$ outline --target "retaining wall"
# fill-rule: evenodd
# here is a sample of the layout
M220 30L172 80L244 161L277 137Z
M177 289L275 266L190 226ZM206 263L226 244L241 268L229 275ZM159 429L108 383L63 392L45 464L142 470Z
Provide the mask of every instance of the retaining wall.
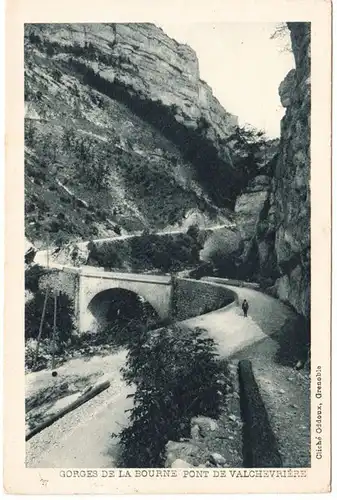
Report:
M239 361L238 370L240 389L240 398L241 414L243 422L243 466L250 468L277 468L282 467L282 459L278 449L278 444L270 424L268 415L256 381L253 373L251 361L246 359Z
M242 281L240 280L231 279L227 278L209 277L208 276L202 278L203 281L212 282L225 285L230 285L239 287L243 287L253 289L260 289L260 285L256 283Z
M66 294L73 300L75 299L77 291L78 281L78 274L67 272L60 270L53 270L41 277L39 281L39 289L46 289L47 286L53 290L55 289Z
M173 280L172 303L172 315L176 321L180 321L207 313L224 307L232 302L237 301L237 297L235 293L218 284L204 282L192 279L182 278L176 278Z

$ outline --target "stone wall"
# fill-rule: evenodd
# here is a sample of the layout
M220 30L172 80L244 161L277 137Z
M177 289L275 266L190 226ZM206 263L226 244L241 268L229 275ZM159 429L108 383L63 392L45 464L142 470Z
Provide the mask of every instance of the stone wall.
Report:
M243 281L239 280L225 278L213 277L209 277L207 276L202 278L204 282L205 281L206 281L219 284L232 286L241 287L257 290L260 289L260 285L258 283L248 282Z
M236 294L223 286L213 283L208 283L190 279L175 278L173 286L172 313L175 320L180 321L197 316L222 308L236 300Z
M48 286L52 291L56 290L67 295L73 302L74 308L75 317L77 317L78 311L78 296L79 278L79 274L74 272L66 272L62 270L52 270L40 278L39 283L39 290L45 290Z

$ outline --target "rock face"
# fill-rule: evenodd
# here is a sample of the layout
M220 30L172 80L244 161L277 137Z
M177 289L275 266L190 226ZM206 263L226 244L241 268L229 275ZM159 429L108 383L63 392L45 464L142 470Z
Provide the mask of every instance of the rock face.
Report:
M201 118L211 127L209 133L213 138L225 139L237 123L237 117L227 113L213 95L210 87L200 79L198 60L195 52L187 45L180 44L166 35L160 28L148 23L103 23L101 24L73 24L39 25L40 33L51 43L55 42L63 46L66 53L69 46L77 48L81 60L85 61L100 75L106 80L127 87L130 96L136 95L140 100L158 102L166 107L175 106L175 119L187 127L197 129Z
M243 262L247 262L251 254L254 243L254 238L256 234L259 221L269 195L270 183L270 178L262 175L253 179L248 185L244 192L237 198L235 206L236 221L239 227L244 246L243 252L241 256Z
M55 219L49 231L63 237L62 233L104 236L111 234L116 225L124 231L140 230L149 227L154 229L178 225L187 213L205 214L207 221L220 214L223 207L234 207L233 187L236 181L230 152L226 142L238 122L237 117L226 112L214 96L209 86L200 79L197 55L189 46L178 43L153 24L101 23L97 24L33 24L25 26L26 181L27 213L32 214L28 229L29 235L34 242L48 224L43 218L49 208ZM71 219L68 205L64 219L57 212L57 206L74 203L80 200L82 206L75 206ZM39 192L42 178L45 190L51 191L48 197ZM97 205L97 215L92 211Z
M272 209L274 213L276 227L275 242L275 252L281 276L276 282L275 288L278 296L293 305L297 311L307 317L310 313L310 189L309 185L310 177L310 23L288 23L297 70L290 72L280 87L281 100L286 107L286 112L281 124L281 137L280 150L274 176L274 188Z
M237 269L236 264L238 258L242 252L242 247L243 243L242 239L242 235L237 227L231 227L222 229L212 232L205 242L204 246L200 252L200 259L205 262L211 264L214 269L222 276L233 278L236 278Z

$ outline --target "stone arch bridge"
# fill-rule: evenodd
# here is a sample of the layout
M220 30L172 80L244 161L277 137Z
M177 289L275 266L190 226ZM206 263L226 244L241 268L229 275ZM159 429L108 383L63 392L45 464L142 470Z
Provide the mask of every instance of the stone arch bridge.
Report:
M208 312L223 307L236 300L235 293L222 285L167 275L139 274L120 272L107 272L98 268L91 268L87 266L77 268L58 265L54 267L52 275L48 276L46 283L51 287L68 294L74 300L76 321L79 332L94 331L104 323L111 305L120 301L129 302L131 310L136 304L136 298L152 308L159 320L182 320Z

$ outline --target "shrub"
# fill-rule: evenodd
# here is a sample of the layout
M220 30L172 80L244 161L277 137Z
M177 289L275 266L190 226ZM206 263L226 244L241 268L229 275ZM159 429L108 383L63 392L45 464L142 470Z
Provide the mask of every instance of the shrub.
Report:
M31 120L26 120L25 123L25 143L26 145L31 147L34 146L35 142L35 131L34 126Z
M33 339L29 339L25 344L25 366L28 370L34 368L34 371L41 370L47 368L49 362L51 358L50 351L50 345L48 346L45 341L41 342L39 348L38 356L36 358L36 353L37 341Z
M52 73L53 78L58 82L60 82L62 78L62 73L59 69L55 68Z
M48 44L46 47L46 52L49 57L53 57L55 54L55 49L53 45L52 44Z
M54 233L59 231L60 227L60 223L56 220L52 220L50 224L50 231Z
M58 232L54 242L57 247L60 247L70 242L70 235L67 233L61 230L59 231Z
M163 467L165 443L170 440L177 440L183 435L188 436L191 418L196 415L204 415L215 418L218 416L229 379L229 373L226 364L217 358L216 345L213 339L206 337L201 329L185 330L177 326L165 328L152 335L148 332L142 331L132 337L126 366L123 370L123 376L128 384L137 384L134 396L134 406L130 413L130 425L122 430L119 436L121 448L120 467Z
M47 272L44 268L37 264L36 264L26 270L25 273L25 290L30 290L33 294L37 292L39 288L39 281L40 277L44 275Z
M33 32L30 32L28 36L30 43L34 45L40 46L42 45L42 41L41 37Z
M108 243L104 243L99 246L93 242L88 243L89 257L89 263L92 264L100 266L98 267L111 268L118 268L123 266L124 262L124 257L123 259L124 251L124 242L121 242L121 245L116 247L111 245Z
M149 327L151 327L151 321L133 319L126 322L119 322L117 321L108 325L94 333L90 333L90 337L88 337L90 344L95 346L108 344L112 347L127 347L135 342L135 336L139 335L139 332L143 331L145 327L145 323Z
M189 236L193 239L197 241L199 236L199 228L197 224L190 225L186 233Z

